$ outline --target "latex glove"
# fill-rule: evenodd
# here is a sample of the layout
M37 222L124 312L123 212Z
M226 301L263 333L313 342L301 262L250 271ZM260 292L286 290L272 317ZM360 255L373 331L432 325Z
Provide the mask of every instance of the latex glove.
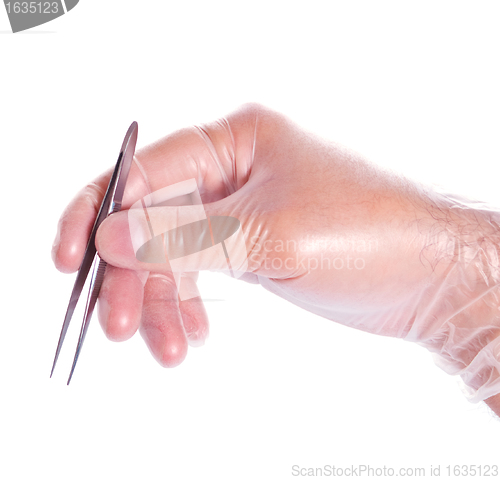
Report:
M438 355L438 364L451 374L460 373L474 402L500 393L500 323L498 290L499 278L499 213L478 204L472 205L420 185L371 164L353 152L306 132L278 113L251 104L214 123L177 132L138 152L126 188L126 208L149 193L184 180L195 178L208 216L233 216L241 222L248 254L244 279L260 283L266 289L307 310L337 322L369 332L402 338L419 343ZM103 221L95 241L100 255L110 264L100 297L99 317L108 337L115 340L129 338L139 326L154 357L163 365L172 366L183 360L189 342L201 344L209 331L206 314L200 299L177 302L177 293L168 264L144 264L137 260L131 238L128 212L123 211ZM94 216L109 177L109 172L79 194L63 215L54 249L55 266L64 271L77 270ZM156 207L151 214L153 224L172 216L172 207ZM199 257L196 269L220 269L209 254ZM185 275L194 290L195 272Z

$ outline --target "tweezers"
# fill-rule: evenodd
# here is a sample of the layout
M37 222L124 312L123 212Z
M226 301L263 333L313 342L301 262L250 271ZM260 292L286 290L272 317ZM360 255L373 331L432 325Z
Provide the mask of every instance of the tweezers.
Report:
M138 132L138 124L133 121L126 134L117 161L89 238L81 265L78 271L61 331L50 376L52 376L71 320L91 268L92 270L83 321L71 371L67 383L69 385L74 372L96 303L102 283L107 264L98 256L95 244L96 232L103 221L111 214L117 212L121 209L123 196L135 150Z

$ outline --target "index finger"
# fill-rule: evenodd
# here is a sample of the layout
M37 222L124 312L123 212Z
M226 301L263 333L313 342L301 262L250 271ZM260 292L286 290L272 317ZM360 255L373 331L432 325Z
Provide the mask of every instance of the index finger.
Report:
M70 273L78 270L83 257L87 241L89 237L112 173L110 169L79 191L75 197L65 209L59 220L56 235L52 249L52 258L57 269L65 273Z

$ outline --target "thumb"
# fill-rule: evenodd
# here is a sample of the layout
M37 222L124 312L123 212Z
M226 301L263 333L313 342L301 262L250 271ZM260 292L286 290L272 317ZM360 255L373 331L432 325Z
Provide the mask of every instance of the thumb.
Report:
M142 207L116 213L107 218L101 225L96 236L96 247L102 259L117 267L136 270L146 270L161 273L193 272L203 270L228 271L237 278L248 270L248 257L240 220L232 215L223 215L224 200L216 202L218 208L213 208L214 204L210 206L210 215L206 214L203 205Z

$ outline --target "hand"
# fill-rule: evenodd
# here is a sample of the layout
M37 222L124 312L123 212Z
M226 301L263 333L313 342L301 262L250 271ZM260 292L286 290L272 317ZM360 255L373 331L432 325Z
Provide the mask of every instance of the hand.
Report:
M126 188L125 208L151 192L188 179L196 179L207 216L231 216L240 220L248 254L247 264L232 266L247 270L241 278L256 283L307 310L343 324L374 333L403 338L420 343L440 356L440 365L451 373L460 372L477 400L499 391L497 376L485 383L481 378L482 367L472 365L479 352L500 352L500 323L498 312L498 211L482 210L383 170L341 146L315 137L277 113L251 104L214 123L177 132L138 152ZM137 260L131 237L128 211L122 211L103 221L95 241L100 255L109 265L99 299L99 319L109 339L126 340L139 328L154 357L164 366L176 366L186 355L188 345L202 345L208 334L208 320L200 298L180 302L169 264L142 263ZM77 270L92 224L109 178L109 171L81 191L62 216L53 254L57 268L66 272ZM171 206L152 209L151 223L161 222L172 213ZM195 270L220 268L209 254L199 257ZM196 270L183 274L183 281L195 292Z

